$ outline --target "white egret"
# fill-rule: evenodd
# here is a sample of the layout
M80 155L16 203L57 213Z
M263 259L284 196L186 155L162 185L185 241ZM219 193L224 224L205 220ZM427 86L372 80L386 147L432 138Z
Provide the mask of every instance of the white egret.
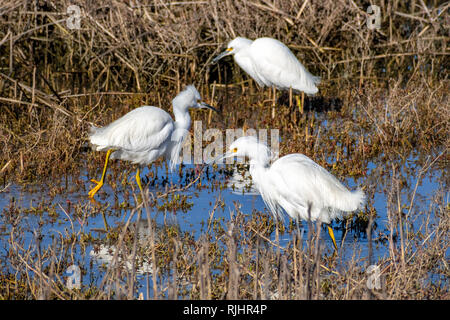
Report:
M233 55L236 63L262 87L266 86L284 90L293 90L312 95L317 93L318 89L316 85L320 83L320 77L314 76L307 70L287 46L281 42L275 39L265 37L257 39L253 41L242 37L238 37L229 42L225 51L212 60L213 63L228 55Z
M223 158L238 156L248 157L250 165L249 172L266 205L268 206L275 218L281 217L281 207L292 218L297 221L299 219L310 221L318 221L329 224L334 219L361 208L364 204L365 196L362 190L350 191L331 174L322 167L306 156L301 154L290 154L282 157L270 164L271 160L271 151L265 144L261 143L253 136L246 136L238 139L231 144L230 151L225 154ZM336 251L337 247L332 228L328 225L328 230Z
M97 151L107 151L103 172L100 181L90 180L97 184L88 194L92 199L99 189L103 186L109 159L129 160L138 165L136 180L139 187L142 192L139 166L147 165L161 157L170 159L170 170L173 170L177 162L182 145L191 124L188 108L208 108L218 112L215 108L201 101L200 94L193 85L189 85L172 100L175 122L165 110L152 106L143 106L133 110L103 128L91 127L89 141L95 146Z

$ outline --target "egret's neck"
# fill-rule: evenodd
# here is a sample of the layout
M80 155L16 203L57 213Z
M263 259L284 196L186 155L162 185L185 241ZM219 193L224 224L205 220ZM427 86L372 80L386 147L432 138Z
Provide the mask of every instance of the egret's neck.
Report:
M167 151L170 158L170 170L173 171L179 159L180 151L183 143L190 127L191 119L189 113L188 108L179 108L174 103L173 108L175 120L174 125L175 127L171 137L171 143Z
M255 172L263 173L269 169L270 165L270 160L266 155L260 154L256 154L250 158L250 173Z
M249 46L241 48L235 55L234 53L234 58L235 60L242 69L248 73L248 69L253 67L252 66L251 63L252 65L250 54L250 46Z
M253 42L252 40L244 38L241 38L239 42L238 49L237 51L236 49L235 57L250 57L250 48Z
M249 45L244 46L238 50L235 54L235 56L242 57L248 57L250 56L249 51L250 53L250 47L251 43L247 44Z
M255 69L253 61L250 54L250 46L248 47L242 48L239 52L234 55L235 62L251 77L256 81L259 86L264 87L265 84Z
M189 112L187 108L181 108L175 105L174 104L173 110L175 118L175 127L178 129L182 129L189 130L191 122L191 118Z
M251 159L250 164L249 172L255 185L260 191L261 193L261 188L265 185L263 181L267 181L267 175L269 168L269 166L262 165L264 164L258 161L252 160Z

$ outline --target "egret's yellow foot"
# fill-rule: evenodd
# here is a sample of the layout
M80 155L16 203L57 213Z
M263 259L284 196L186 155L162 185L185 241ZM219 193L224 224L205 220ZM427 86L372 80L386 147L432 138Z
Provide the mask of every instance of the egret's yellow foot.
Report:
M136 174L136 181L139 187L140 191L140 195L138 195L138 201L143 201L144 193L141 180L140 177L140 170L138 167Z
M143 201L144 193L141 180L140 177L140 169L138 168L136 172L136 181L138 185L140 192L140 193L141 194L137 195L138 203L142 202Z
M143 189L140 177L140 169L138 168L136 172L136 181L142 194L143 194L144 190L143 192Z
M334 233L331 227L330 226L326 226L328 227L328 232L332 240L335 250L336 252L338 249L334 235Z
M88 194L90 198L93 198L94 196L103 185L105 183L102 180L98 181L97 181L93 179L90 180L98 185L95 186L95 187L90 190Z
M90 198L93 198L94 196L102 186L103 186L106 173L109 160L110 156L112 152L116 151L116 149L109 149L107 152L104 166L102 174L100 181L97 181L93 179L91 179L91 181L97 184L94 188L90 190L88 194Z

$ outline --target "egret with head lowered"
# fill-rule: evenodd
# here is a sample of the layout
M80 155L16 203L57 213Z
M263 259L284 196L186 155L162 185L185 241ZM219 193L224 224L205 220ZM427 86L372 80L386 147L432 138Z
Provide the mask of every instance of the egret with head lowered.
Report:
M138 165L136 180L140 190L143 191L140 176L140 167L151 163L161 157L170 160L170 171L174 169L177 163L180 151L191 124L188 108L208 108L217 112L215 108L201 101L200 94L193 85L189 85L172 100L175 122L165 110L152 106L143 106L133 110L106 126L101 128L91 127L89 139L97 151L107 151L105 162L100 181L90 180L97 185L88 193L91 199L104 184L109 159L116 159L127 160Z
M362 190L350 191L330 173L305 155L301 154L288 154L271 163L272 155L269 148L252 136L246 136L238 139L231 144L230 149L222 158L235 157L249 157L250 167L249 171L256 187L275 218L281 217L282 208L293 220L319 221L328 225L328 230L336 251L337 247L333 231L329 224L334 219L361 208L365 200L365 196Z
M320 82L320 78L311 74L303 65L286 45L279 41L268 37L259 38L253 41L243 37L238 37L229 42L225 51L212 60L213 63L228 55L233 55L235 62L248 74L254 79L259 86L264 87L264 86L276 88L282 90L292 90L312 95L318 92L317 86ZM298 101L302 113L303 105Z

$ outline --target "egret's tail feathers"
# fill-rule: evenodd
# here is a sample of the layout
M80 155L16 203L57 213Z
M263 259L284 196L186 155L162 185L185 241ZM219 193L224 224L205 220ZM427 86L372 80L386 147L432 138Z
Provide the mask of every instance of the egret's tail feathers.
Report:
M317 85L320 84L321 80L321 77L319 76L313 76L313 83Z
M310 76L305 83L300 84L300 86L297 86L296 89L305 93L309 95L314 95L319 91L316 85L317 85L320 83L321 79L320 77L317 77L310 74Z
M329 203L329 207L337 210L335 216L337 217L346 215L346 214L362 208L365 202L365 196L364 192L360 189L351 192L346 190L335 195L335 196L331 203Z
M350 192L346 198L346 203L341 210L351 212L349 211L354 211L360 209L364 206L365 200L365 196L364 192L360 189L357 189L356 191Z
M301 85L303 89L298 88L299 90L304 92L309 95L314 95L319 91L316 85L320 84L321 80L321 77L312 75L310 72L305 69L306 76L303 80L303 84Z
M362 209L365 204L365 202L366 198L364 193L362 189L357 189L356 191L352 192L352 193L355 198L355 202L358 204L357 209Z
M308 95L313 95L317 94L318 90L318 88L314 86L314 87L311 88L311 89L303 91Z

